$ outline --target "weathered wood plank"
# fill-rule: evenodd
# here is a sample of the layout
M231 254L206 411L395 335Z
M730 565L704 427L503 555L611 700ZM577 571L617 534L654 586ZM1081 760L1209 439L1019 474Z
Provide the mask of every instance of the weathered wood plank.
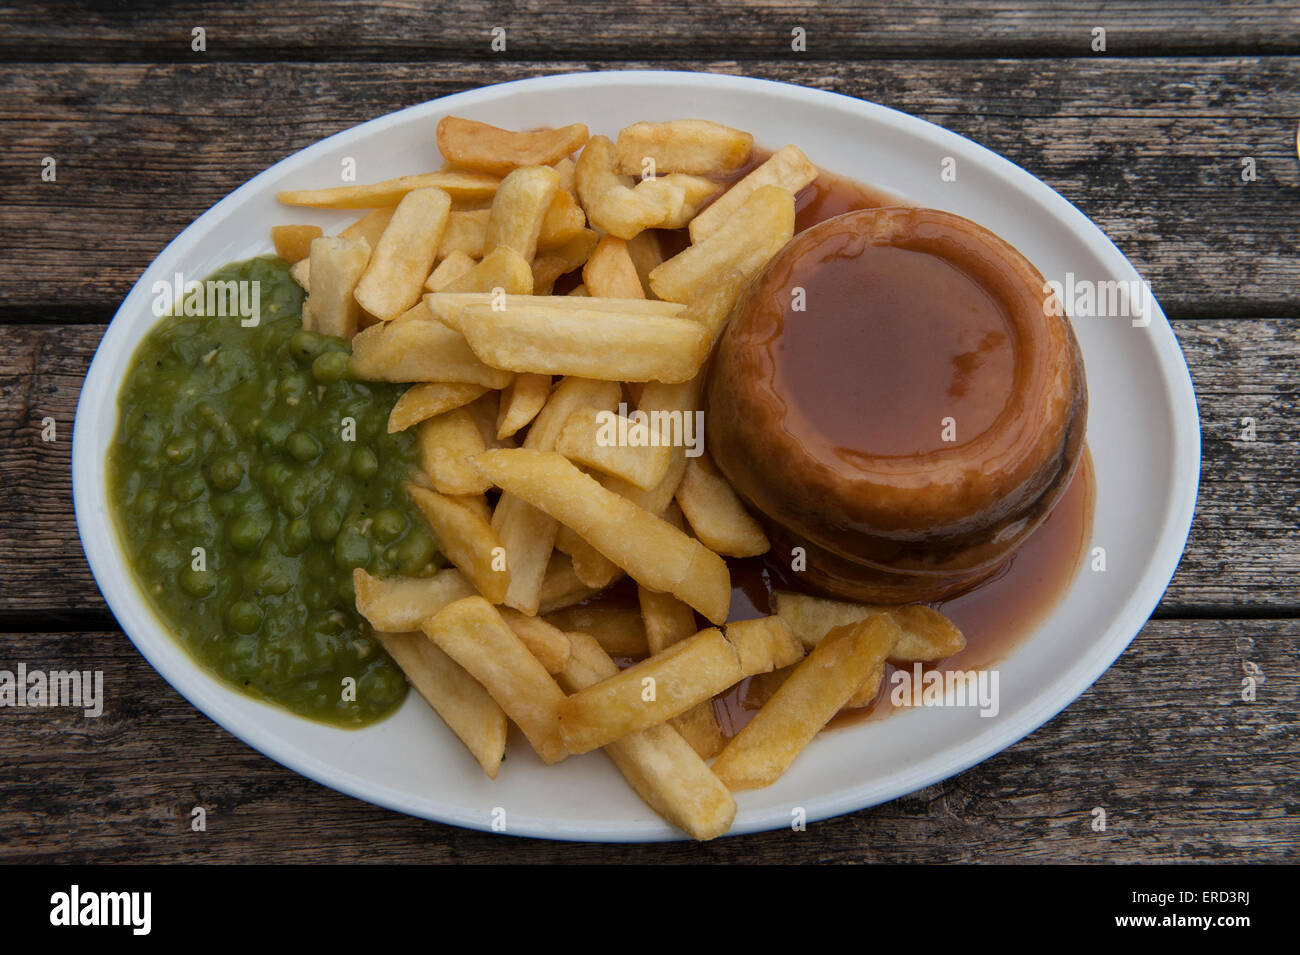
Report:
M1300 259L1295 253L1294 191L1300 186L1295 140L1300 104L1300 57L1232 59L1127 59L887 61L842 64L777 58L748 62L625 64L696 68L784 80L877 101L939 123L998 151L1048 182L1095 220L1142 271L1173 317L1275 317L1297 315ZM168 65L0 67L0 204L7 224L0 237L0 321L89 321L120 300L146 265L182 228L229 191L275 161L327 135L397 108L496 81L592 68L588 62L396 64L381 63L245 64L208 61ZM43 156L58 159L58 182L41 182ZM1241 182L1242 158L1255 159L1257 182Z
M760 3L726 0L703 6L683 0L612 5L586 0L559 5L541 0L502 3L449 0L433 9L393 0L278 5L272 10L255 5L218 8L191 0L163 5L133 2L108 5L85 0L56 3L27 3L0 11L0 57L13 60L186 60L196 57L261 60L307 58L542 60L568 58L753 58L790 53L794 27L807 31L807 58L870 58L912 56L1065 56L1091 53L1094 27L1105 27L1108 53L1123 55L1294 52L1300 49L1300 22L1290 5L1189 0L1176 3L1120 0L1102 5L1034 0L984 0L978 3L948 4L925 0L859 0L831 5L770 0ZM192 51L192 29L206 30L206 52ZM493 28L505 29L505 53L491 46Z
M707 843L620 847L623 862L1097 862L1294 862L1300 849L1300 801L1293 770L1300 753L1300 620L1151 621L1117 663L1075 703L1029 738L957 777L877 808L810 825L805 832L780 831ZM104 673L106 706L98 720L70 710L8 710L0 748L0 861L85 862L597 862L610 860L608 846L552 843L464 831L387 812L326 789L266 759L213 724L166 685L119 632L13 636L1 667L101 669ZM1243 661L1257 665L1265 675L1254 704L1240 699ZM207 808L207 832L190 832L190 810L198 804ZM1092 831L1095 806L1106 810L1106 831Z
M1197 511L1187 551L1159 610L1166 615L1300 611L1300 513L1300 440L1293 425L1300 413L1300 396L1294 372L1300 357L1300 320L1236 320L1175 322L1200 401L1204 459ZM70 437L80 384L103 330L97 326L0 325L0 473L6 477L0 514L0 613L22 622L53 612L104 611L104 605L83 558L73 519L70 484ZM1257 437L1253 443L1240 440L1242 417L1255 417ZM48 416L56 422L58 440L41 441L41 421Z

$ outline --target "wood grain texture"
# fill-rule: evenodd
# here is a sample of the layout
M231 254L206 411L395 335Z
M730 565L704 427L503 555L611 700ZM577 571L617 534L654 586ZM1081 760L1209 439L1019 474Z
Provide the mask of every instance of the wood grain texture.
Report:
M1300 257L1295 255L1295 202L1300 186L1295 140L1300 106L1300 57L1251 58L910 61L835 64L784 59L700 64L635 62L621 65L698 68L784 80L876 101L941 124L996 150L1048 182L1098 223L1145 276L1172 317L1293 317L1300 314ZM269 165L320 138L398 108L487 83L592 68L582 61L543 64L225 63L2 66L0 79L0 206L6 227L0 234L0 321L96 321L109 314L149 262L180 230L224 195ZM58 182L40 181L43 156L58 159ZM1241 182L1242 157L1255 159L1257 181Z
M60 709L6 711L0 757L0 862L511 862L963 862L992 860L1034 862L1294 862L1300 852L1300 794L1293 770L1300 755L1300 622L1289 620L1157 621L1150 622L1116 664L1068 709L1026 739L963 774L885 805L808 826L807 832L780 831L694 844L609 846L553 843L466 831L398 815L333 792L287 770L238 742L179 697L144 661L120 632L9 635L1 667L102 669L107 703L99 719ZM1243 660L1256 664L1265 674L1254 704L1240 699ZM206 807L208 831L196 834L188 827L193 806ZM1091 830L1095 806L1106 810L1106 832Z
M1194 525L1184 558L1157 612L1163 616L1300 612L1300 541L1294 531L1300 522L1300 441L1293 424L1300 415L1300 390L1294 372L1300 357L1300 322L1271 319L1175 322L1192 375L1202 418L1203 470ZM0 618L29 627L83 611L101 614L106 609L83 557L72 513L70 479L70 440L80 383L103 331L99 326L0 325L0 473L5 476L5 504L0 510ZM1240 441L1241 417L1256 417L1256 441ZM50 444L41 440L41 421L53 417L60 437Z
M1300 19L1288 5L1237 0L1113 0L1104 4L1037 0L994 0L957 4L923 0L851 0L832 4L765 0L722 0L703 6L690 0L630 0L612 5L598 0L486 2L443 0L434 7L397 0L352 0L322 4L222 5L185 0L166 4L44 0L0 7L0 58L18 61L67 60L188 60L199 55L212 59L429 59L536 60L573 59L755 58L790 52L793 27L807 31L806 59L872 59L905 56L1071 56L1091 53L1094 27L1105 27L1108 54L1123 55L1294 52L1300 47ZM206 53L191 50L194 27L206 30ZM505 29L506 54L492 50L492 29Z

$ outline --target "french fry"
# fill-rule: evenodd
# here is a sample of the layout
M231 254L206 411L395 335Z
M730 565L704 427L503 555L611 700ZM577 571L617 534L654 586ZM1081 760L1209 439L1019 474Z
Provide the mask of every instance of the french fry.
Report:
M353 570L353 579L357 610L376 631L404 632L418 629L419 622L436 613L451 602L475 594L474 588L458 570L447 568L428 578L410 577L374 577L360 567Z
M562 671L568 662L571 651L570 639L562 630L539 617L526 615L508 607L499 607L498 611L504 620L531 652L552 675Z
M437 492L448 495L472 495L484 493L491 486L470 462L472 458L487 449L474 418L462 406L423 421L416 427L421 466Z
M386 633L378 632L374 635L405 674L410 683L469 750L489 778L496 779L504 753L508 724L506 714L479 682L421 632Z
M570 193L573 198L577 201L575 180L576 162L568 156L551 165L560 176L561 188Z
M673 229L685 228L693 219L704 202L719 191L721 187L710 179L678 173L673 173L651 179L646 179L636 185L633 191L654 203L662 211L659 219L653 224L652 228Z
M888 658L892 664L907 665L916 662L936 662L954 655L966 647L965 637L951 620L938 611L922 605L876 606L840 601L777 590L772 597L773 609L808 648L812 648L833 628L862 620L876 613L888 613L901 628L899 640Z
M648 650L652 653L657 653L698 631L694 611L671 594L652 591L638 585L638 596Z
M437 292L445 290L450 284L474 268L476 264L475 259L464 252L457 250L449 254L430 274L425 283L425 288L431 292Z
M419 189L434 188L443 191L453 200L475 200L492 198L500 181L496 176L473 172L448 171L404 176L374 184L345 186L315 190L289 190L278 192L277 197L281 204L336 209L374 209L397 206L408 193Z
M661 724L722 692L744 678L735 649L717 628L702 631L643 661L621 671L566 698L559 707L560 728L566 748L575 755L590 751L633 733Z
M644 626L639 615L633 610L614 607L580 606L563 609L547 615L546 620L564 632L579 632L591 635L607 653L615 657L643 657L649 653Z
M423 292L423 286L432 269L436 254L450 212L450 199L446 193L436 189L418 189L407 194L398 205L388 226L384 231L355 292L356 301L370 313L384 320L391 320L417 303Z
M360 310L354 296L354 291L363 275L371 258L370 248L364 239L348 240L335 237L322 237L312 241L309 261L314 260L312 289L303 303L303 328L350 340L357 332Z
M565 696L557 683L491 604L476 595L455 602L424 622L421 627L431 640L476 678L523 733L545 764L553 764L564 759L567 755L559 730L557 711Z
M547 165L518 168L503 179L494 197L488 222L484 245L484 254L501 247L513 248L524 260L531 263L536 254L543 223L548 209L560 188L559 174Z
M644 445L618 444L618 434L629 434L630 421L612 412L584 407L569 417L554 449L576 463L619 477L644 490L653 489L666 475L670 465L671 449L665 445L650 445L648 436Z
M282 225L272 227L271 236L276 255L292 265L305 259L310 255L311 241L322 236L324 231L318 226L310 225Z
M576 164L574 174L574 185L580 203L590 219L594 207L606 192L616 187L622 187L631 190L635 180L630 176L620 175L614 172L614 144L606 136L592 136L585 146Z
M496 424L499 418L500 397L504 392L489 391L465 407L471 415L479 430L486 448L511 448L519 446L510 435L504 438L498 437Z
M671 384L650 382L645 385L637 401L639 410L652 414L659 412L662 424L660 442L671 444L669 468L663 480L651 490L643 490L620 478L607 476L601 479L605 487L656 515L665 515L684 475L687 460L684 446L677 441L678 436L684 443L689 435L685 427L701 404L702 378L698 376L690 381ZM702 439L702 435L697 432L691 435L697 442Z
M762 185L774 185L796 194L816 179L820 171L797 146L787 145L776 151L764 162L735 184L690 221L689 227L691 242L698 242L719 229L729 217L735 214L747 198Z
M727 268L698 290L681 316L697 322L708 331L711 342L716 341L730 317L734 307L750 277L736 268Z
M470 305L462 308L460 328L474 353L487 365L508 371L585 377L614 381L683 381L694 377L705 359L709 342L707 333L699 324L678 318L591 310L582 306L597 299L558 297L547 303L527 304L508 300L502 309L489 305Z
M457 278L451 281L440 294L457 294L478 293L487 296L484 300L490 305L493 299L494 290L500 289L503 293L529 295L533 290L533 273L527 261L514 248L500 247L487 254L482 260Z
M751 557L766 553L770 548L770 544L760 524L750 515L731 486L706 457L689 458L675 498L695 534L707 547L724 556Z
M623 576L623 571L570 528L560 525L557 531L555 545L557 549L569 555L572 560L573 570L582 583L596 590L604 589L615 580Z
M718 275L733 267L749 278L757 273L794 236L794 195L777 186L760 186L723 225L700 242L692 245L654 269L650 276L651 286L657 296L668 301L689 302Z
M448 116L439 121L436 134L439 151L445 159L463 168L504 176L519 167L555 164L582 147L588 139L588 128L580 122L560 128L522 132L505 130L483 123L457 117Z
M502 394L497 422L496 435L499 439L509 437L531 422L542 409L550 395L552 380L549 375L519 374Z
M879 694L883 682L885 671L885 665L883 661L875 667L854 694L845 705L846 709L865 707L873 703Z
M774 615L726 624L725 635L737 650L741 670L748 676L781 668L795 664L804 657L804 647L779 617Z
M585 206L590 222L608 233L628 241L644 231L655 227L666 220L673 210L666 203L684 204L684 192L677 196L666 195L660 188L650 192L641 192L623 185L615 185L604 192L590 204Z
M446 225L438 246L437 259L443 259L458 252L477 260L483 257L490 213L490 209L467 211L454 210L449 213Z
M527 614L536 614L558 525L550 516L511 494L503 493L493 514L492 525L505 547L511 569L511 582L506 598L502 602ZM576 408L585 406L608 407L617 403L620 391L616 383L566 377L553 391L550 398L530 427L523 446L540 450L552 449L565 420Z
M502 544L490 525L477 510L458 500L407 481L406 490L429 524L443 553L484 597L494 603L503 603L510 580L510 570L499 562Z
M639 733L631 734L606 746L604 750L634 790L655 811L694 839L707 840L721 835L730 827L736 812L734 799L697 754L670 726L656 726ZM560 685L571 694L617 674L617 667L595 640L585 633L570 634L572 649L570 661L559 677Z
M720 623L726 619L731 597L730 574L721 558L665 521L602 486L557 453L525 449L486 451L474 460L489 480L510 494L524 500L572 528L637 581L650 589L670 592L704 614L707 619Z
M537 243L538 251L544 251L560 247L579 236L586 228L587 223L585 214L570 191L564 189L563 179L544 215Z
M652 298L653 294L649 284L649 273L665 260L658 233L647 229L626 242L626 246L635 268L645 297Z
M373 249L378 243L380 238L392 219L396 204L391 207L374 209L369 212L342 230L338 235L342 238L365 238Z
M689 310L687 306L673 303L640 299L618 299L596 298L579 302L567 301L565 296L509 294L503 299L490 291L464 292L445 291L426 295L424 300L430 312L449 327L460 330L467 310L474 306L489 307L494 304L507 309L513 308L550 310L558 314L567 314L596 312L601 314L683 318Z
M575 605L595 594L598 589L588 586L578 578L568 555L554 550L548 561L540 590L538 613L545 615Z
M622 298L645 298L644 292L634 264L628 250L627 242L612 235L606 235L600 240L583 268L583 280L589 295L597 297Z
M696 705L668 721L668 725L675 729L702 759L710 759L716 756L726 744L726 738L718 722L712 701L708 700Z
M539 253L532 262L533 280L533 292L537 295L549 295L555 282L559 277L583 266L598 243L598 235L591 229L583 229L576 237L560 246Z
M422 421L466 405L483 395L487 390L483 385L458 383L423 383L413 385L404 392L394 404L388 420L388 433L396 433Z
M741 168L749 160L754 138L748 133L705 120L684 119L660 123L638 122L620 131L614 150L615 167L618 172L633 175L680 173L702 176L728 174Z
M898 626L889 615L877 614L861 622L835 629L802 661L758 713L723 749L713 766L714 772L731 791L764 787L776 781L826 723L842 708L888 654L899 634Z
M422 303L390 322L375 325L358 332L352 340L353 353L349 367L358 379L370 381L467 383L492 388L505 388L513 378L510 373L489 367L476 357L461 334L432 317Z

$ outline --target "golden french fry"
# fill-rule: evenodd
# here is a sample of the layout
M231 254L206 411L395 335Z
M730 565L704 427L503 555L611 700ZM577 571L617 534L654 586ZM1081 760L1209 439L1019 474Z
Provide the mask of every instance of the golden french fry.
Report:
M644 443L634 442L635 430L633 423L614 412L584 408L569 417L554 449L576 463L619 477L644 490L655 488L668 472L672 451L668 446L651 444L651 438L645 426ZM627 443L620 443L620 436L627 436Z
M649 282L649 273L665 260L658 233L654 231L643 231L626 242L627 250L636 270L645 297L654 298Z
M500 406L496 432L498 438L509 437L531 422L541 410L550 396L552 380L550 375L519 374L503 392Z
M396 401L389 416L388 433L402 431L422 421L466 405L483 395L487 389L482 385L459 383L423 383L410 386Z
M589 218L594 205L610 189L619 186L631 189L635 180L630 176L620 175L614 172L614 144L606 136L592 136L585 146L575 166L574 175L574 187L581 205L586 211Z
M556 549L568 554L572 560L573 570L582 583L597 590L602 589L623 576L623 571L570 528L560 525L557 531L555 543Z
M538 295L549 295L556 279L583 266L598 243L598 236L593 230L584 228L577 236L562 245L547 250L538 254L532 264L534 281L533 292Z
M638 122L620 131L614 150L615 167L619 173L639 175L661 175L667 173L684 173L701 176L728 174L741 168L749 160L754 138L748 133L705 120L684 119L660 123Z
M472 458L487 449L474 418L465 408L460 407L423 421L416 427L421 466L437 492L448 495L472 495L484 493L491 486L470 462Z
M550 516L508 493L503 493L492 517L492 526L503 542L511 569L511 582L504 603L527 614L537 613L557 528L556 523ZM588 405L599 407L613 406L619 400L620 390L616 383L566 377L553 391L550 398L533 422L524 443L524 447L545 450L553 448L564 421L576 408Z
M529 295L533 289L533 273L527 261L514 249L504 246L491 251L478 263L459 277L450 282L440 294L482 294L490 305L494 296L494 291L500 289L503 293Z
M538 238L537 247L540 252L561 247L579 236L585 229L587 224L585 214L570 191L564 189L562 176L559 187L545 213Z
M539 617L526 615L508 607L499 607L498 611L507 624L550 673L556 674L562 671L569 660L571 649L569 638L562 630Z
M876 613L888 613L901 628L898 644L890 652L889 662L902 665L918 662L936 662L956 654L966 647L966 639L954 623L937 610L922 605L876 606L839 601L778 590L772 597L773 609L808 648L813 648L832 628L860 621Z
M384 231L355 292L356 301L370 313L384 320L391 320L416 304L423 293L423 286L432 269L439 243L449 215L450 199L446 193L436 189L419 189L408 193L398 205L388 226Z
M396 204L391 207L381 208L372 210L342 230L338 235L343 238L365 238L372 248L376 247L380 238L390 223L395 210Z
M375 633L376 638L403 671L411 684L469 750L489 778L496 779L504 753L508 724L505 713L478 681L421 632Z
M628 250L627 242L612 235L606 235L600 240L583 268L583 279L589 295L599 297L636 299L645 297L636 269Z
M522 132L506 130L483 123L457 117L448 116L439 121L436 136L439 151L445 159L461 167L503 176L520 167L556 164L583 146L589 137L587 127L580 123L559 128Z
M461 292L445 291L425 295L424 301L430 312L449 327L460 330L467 309L473 306L489 307L494 304L502 308L521 308L527 310L538 310L563 316L596 312L604 314L655 317L684 317L689 311L688 307L680 304L640 299L619 299L597 298L581 301L570 301L566 296L507 294L504 299L490 291Z
M701 457L688 459L684 475L674 497L695 534L707 547L724 556L751 557L766 553L771 545L758 521L750 515L732 487L707 458Z
M673 206L685 202L684 191L678 195L666 194L661 190L641 192L623 185L615 185L607 190L586 207L588 218L592 224L610 234L628 240L664 222L671 213Z
M748 676L781 668L795 664L804 657L804 647L779 617L774 615L726 624L725 635L736 649L742 671Z
M271 236L276 255L292 265L305 259L310 255L311 241L322 236L324 231L318 226L310 225L281 225L272 227Z
M555 764L567 756L559 730L557 715L558 706L565 698L563 692L541 663L502 618L499 612L481 597L474 596L455 602L424 622L422 628L429 638L480 682L510 719L517 724L545 764Z
M354 291L362 277L372 256L370 248L364 239L347 240L335 237L322 237L312 241L309 261L314 260L312 289L304 300L302 312L304 328L324 334L350 339L357 333L360 310L354 296Z
M793 237L795 212L793 194L777 186L761 186L752 193L722 226L698 243L692 245L654 269L650 276L651 287L659 297L668 301L689 302L718 275L733 267L749 278L757 273Z
M556 627L565 632L579 632L591 635L607 653L615 657L641 657L649 654L645 630L639 615L635 611L615 607L579 606L563 609L547 615L547 620Z
M445 290L450 284L474 268L476 264L475 260L464 252L457 250L449 254L430 274L425 283L425 288L431 292L437 292Z
M889 653L900 631L890 616L879 613L861 622L834 629L798 666L748 724L724 747L712 769L730 790L761 788L776 781L826 723L842 708Z
M739 297L749 280L749 276L735 268L727 268L702 287L696 291L681 317L698 322L708 331L711 342L715 341L724 328Z
M577 376L614 381L684 381L695 376L708 353L708 334L699 324L678 318L590 310L581 306L596 299L558 297L545 304L527 304L508 299L502 309L489 305L467 305L461 311L460 327L473 352L488 366L516 372Z
M408 482L405 488L429 524L442 552L487 599L494 603L503 603L510 580L510 568L500 559L503 554L502 543L490 525L476 509L459 500Z
M490 213L489 209L467 211L451 210L437 250L437 259L443 259L458 252L468 256L473 259L479 259L483 257Z
M721 187L710 179L678 173L674 173L652 179L647 179L637 184L633 191L654 203L661 211L660 218L653 223L653 228L670 229L684 229L693 219L704 202L719 191Z
M567 156L552 165L560 176L562 188L573 196L576 202L576 187L575 183L576 163L572 158Z
M731 187L721 196L691 220L689 226L691 242L698 242L719 229L729 217L735 214L747 198L762 185L774 185L795 194L818 178L819 170L796 145L787 145L774 153L763 163Z
M867 706L874 702L880 692L885 672L885 665L882 661L871 672L851 698L845 704L846 709L858 708Z
M698 629L694 612L689 606L670 594L652 591L638 585L638 595L647 644L650 653L657 653L695 633Z
M710 759L717 755L725 745L726 739L718 722L712 700L700 703L668 721L668 725L677 731L702 759Z
M669 469L663 480L654 488L647 491L619 478L607 476L601 480L605 487L657 515L666 514L685 472L687 447L695 449L702 445L702 431L695 426L697 409L701 406L702 379L698 376L690 381L670 384L655 382L646 383L637 401L639 409L660 420L660 442L670 446Z
M497 437L496 424L499 417L499 409L501 392L489 391L465 407L474 419L482 437L485 447L494 448L517 447L517 443L511 437L501 438Z
M779 620L767 619L730 625L726 635L714 628L706 629L629 668L568 698L560 708L561 729L569 752L577 754L676 717L709 700L746 677L789 665L802 657L803 649Z
M670 726L656 726L639 733L631 734L606 746L604 750L631 786L653 810L697 840L708 840L723 834L730 827L736 812L735 800L692 748ZM586 633L570 634L573 655L558 679L566 691L574 693L617 674L617 667L595 640Z
M575 573L571 559L568 555L554 550L549 559L540 591L538 612L544 615L575 605L595 594L599 590L582 582Z
M390 322L375 325L358 332L352 340L351 371L360 380L404 382L444 382L478 384L488 388L505 388L512 379L511 373L489 367L476 357L461 334L434 318L421 303Z
M345 186L315 190L291 190L278 192L277 197L282 204L337 209L374 209L397 206L408 193L419 189L434 188L443 191L453 200L473 200L491 198L495 193L500 181L497 177L481 173L452 171L420 174L401 177L374 184Z
M457 569L446 569L429 578L405 577L375 578L360 567L353 570L357 610L376 631L403 632L418 629L420 621L436 613L449 604L464 597L474 595L475 589Z
M711 622L725 621L731 598L730 575L721 558L667 522L606 488L555 452L531 450L525 449L486 451L474 460L489 480L513 496L519 497L570 527L640 583L654 590L670 592L697 609Z
M722 692L744 678L735 649L717 628L702 631L643 661L621 671L566 698L559 707L560 728L567 750L575 755L590 751L633 733L661 724Z
M495 195L488 222L484 245L485 254L501 247L512 248L529 263L536 254L543 223L548 209L560 188L559 174L548 166L529 166L514 170L503 179Z

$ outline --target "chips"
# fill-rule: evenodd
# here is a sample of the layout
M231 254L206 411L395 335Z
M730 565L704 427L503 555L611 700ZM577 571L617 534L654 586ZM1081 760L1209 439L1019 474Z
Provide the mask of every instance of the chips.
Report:
M461 118L446 116L439 122L436 135L439 152L448 160L464 168L504 176L517 168L527 166L552 165L582 147L588 138L587 126L574 124L557 129L516 132Z
M357 286L355 294L358 303L371 314L385 321L390 320L413 306L420 300L424 284L430 273L449 214L451 201L447 193L437 189L417 189L404 196L380 238L365 272Z
M763 163L734 185L724 194L691 220L689 227L691 242L699 242L723 226L727 221L759 187L766 185L779 186L794 195L817 178L818 170L795 145L787 145L773 154Z
M309 256L311 243L314 239L322 237L323 232L320 227L312 225L287 225L271 227L271 236L276 254L290 264L298 263Z
M389 417L388 426L389 434L401 431L424 420L468 404L487 392L483 385L460 383L440 382L411 385L394 405Z
M614 160L617 171L624 174L659 175L666 173L684 173L702 176L729 174L741 168L748 161L753 144L753 135L706 120L686 119L660 123L637 122L620 131L614 151Z
M706 457L689 459L681 482L676 491L676 500L695 534L707 547L724 556L751 557L765 553L771 546L759 523L746 510L736 493Z
M312 240L310 258L314 262L312 288L303 304L303 327L323 334L350 339L356 334L360 315L360 307L353 294L371 259L371 249L364 238L346 239L339 237L324 237Z
M505 561L503 545L484 516L473 507L453 497L435 492L408 482L405 490L426 518L444 554L482 594L494 603L504 602L510 579L509 568Z
M277 197L282 204L337 209L373 209L396 206L410 192L421 189L430 188L441 190L454 200L491 198L495 193L500 181L497 177L480 173L449 171L406 176L370 185L354 185L316 190L291 190L278 192Z

